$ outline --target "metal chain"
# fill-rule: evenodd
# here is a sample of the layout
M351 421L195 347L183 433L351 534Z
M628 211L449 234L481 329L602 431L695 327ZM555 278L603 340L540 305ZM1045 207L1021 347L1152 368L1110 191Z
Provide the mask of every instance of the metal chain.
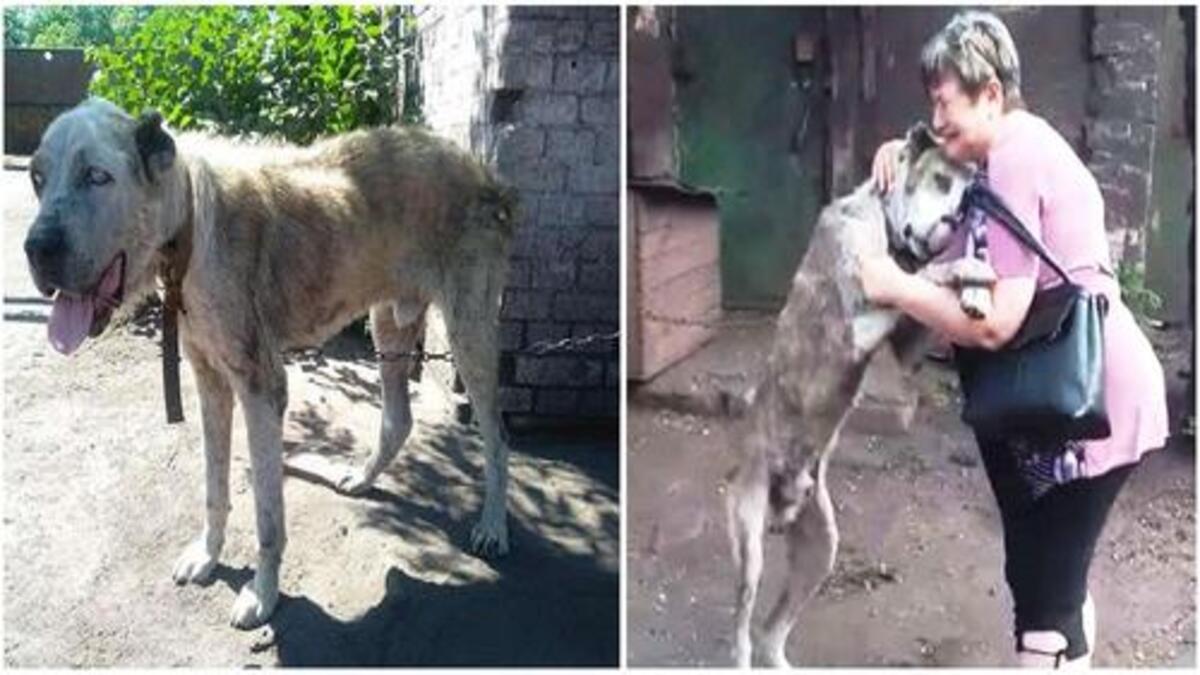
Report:
M413 359L421 362L434 361L452 361L452 355L448 352L426 352L422 350L415 351L395 352L374 352L374 356L378 362L388 362L397 361L405 359Z
M616 342L620 337L620 330L607 333L597 333L584 336L563 338L556 340L543 340L529 346L522 350L517 350L517 353L527 353L535 355L544 355L561 352L580 350L594 344L604 342Z
M751 327L774 322L777 318L777 313L772 313L759 317L741 319L719 316L715 318L699 318L664 315L650 310L641 310L640 315L652 321L678 326L693 327L718 328Z
M519 350L504 350L508 353L541 356L566 352L579 351L598 343L615 342L620 339L620 330L606 333L597 333L581 336L542 340ZM453 362L453 354L449 352L428 352L421 349L411 351L385 352L373 352L374 358L381 362L393 362L403 360L415 360L420 362L437 361ZM324 350L318 347L308 347L288 350L284 354L298 358L324 359L325 355Z

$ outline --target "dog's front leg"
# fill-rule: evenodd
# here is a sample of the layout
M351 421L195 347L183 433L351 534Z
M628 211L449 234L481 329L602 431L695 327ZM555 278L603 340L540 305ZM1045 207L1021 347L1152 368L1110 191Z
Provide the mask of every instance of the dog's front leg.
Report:
M197 353L189 353L189 359L196 379L201 411L206 479L206 509L203 533L188 546L176 562L173 573L173 580L180 585L189 582L202 583L207 579L216 565L223 545L227 519L230 508L229 492L230 442L233 395L227 379Z
M282 485L282 424L286 401L286 377L281 364L275 364L270 373L252 378L253 382L239 390L247 428L255 503L255 516L258 544L257 567L254 578L242 588L233 606L230 623L239 628L248 629L261 625L269 618L277 603L279 569L286 539Z
M901 315L897 310L872 307L852 320L852 329L854 357L855 362L865 359L883 341L896 325Z

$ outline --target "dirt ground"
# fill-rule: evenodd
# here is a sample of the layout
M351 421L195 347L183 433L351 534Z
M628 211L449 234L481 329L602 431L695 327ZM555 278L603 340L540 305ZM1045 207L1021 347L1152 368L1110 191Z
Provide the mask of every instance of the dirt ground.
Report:
M807 666L998 666L1012 663L1010 598L1002 574L1002 544L998 513L974 444L958 417L957 385L950 369L930 364L916 377L921 402L909 434L884 437L845 433L829 472L841 533L841 548L835 572L808 606L790 640L787 651L793 664ZM719 419L634 403L628 420L628 661L630 665L732 666L733 569L721 500L723 474L734 464L733 440ZM1097 666L1195 667L1195 444L1175 438L1166 449L1150 454L1122 492L1098 547L1091 572L1091 588L1099 609ZM1184 405L1184 381L1175 374L1186 362L1186 331L1154 332L1168 378L1174 420ZM782 541L771 538L758 622L777 593L783 561ZM762 351L745 344L735 352L753 360ZM737 364L726 364L724 377L750 372Z
M4 661L6 666L163 666L567 664L616 664L619 645L619 460L616 439L524 438L515 441L510 474L510 555L497 561L480 560L464 551L481 502L482 460L477 433L453 420L451 396L429 380L413 389L417 428L401 456L364 499L347 498L312 478L289 475L285 482L288 534L281 579L282 599L268 627L244 633L228 626L228 614L238 589L252 575L254 536L248 460L240 414L235 411L232 482L233 508L222 564L209 585L178 587L169 578L175 558L200 530L203 514L203 470L191 371L182 369L186 424L167 426L163 409L158 345L147 328L132 325L88 344L70 359L56 354L45 339L48 307L28 281L20 243L35 210L25 172L3 171L0 191L4 196ZM291 401L284 441L289 458L320 468L365 459L377 435L380 411L377 379L361 343L338 344L325 365L289 365Z

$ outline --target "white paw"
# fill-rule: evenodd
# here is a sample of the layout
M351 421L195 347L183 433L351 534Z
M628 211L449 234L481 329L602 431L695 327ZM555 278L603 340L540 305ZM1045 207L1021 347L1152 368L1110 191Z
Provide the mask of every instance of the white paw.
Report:
M347 471L345 475L337 482L336 489L342 493L353 496L359 496L366 492L372 485L372 481L367 479L361 470L356 469Z
M791 668L791 665L787 659L782 648L765 648L760 652L764 666L772 668Z
M508 536L505 516L489 518L486 514L473 529L471 537L471 548L473 552L481 557L494 557L503 556L508 553Z
M202 583L207 580L217 564L217 557L209 553L205 541L201 538L191 543L177 559L172 576L176 584L182 585L188 583Z
M241 590L233 605L230 622L234 627L245 630L260 626L267 621L274 609L278 598L278 592L273 592L267 597L260 597L255 588L255 580L251 579Z

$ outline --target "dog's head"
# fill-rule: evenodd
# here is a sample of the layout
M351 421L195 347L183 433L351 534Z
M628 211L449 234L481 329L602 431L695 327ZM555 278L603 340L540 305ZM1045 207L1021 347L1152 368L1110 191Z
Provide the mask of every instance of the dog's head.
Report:
M146 113L137 120L107 101L92 98L53 120L30 162L30 179L40 205L24 245L33 280L42 294L55 297L48 328L54 348L69 355L86 337L99 335L128 292L148 287L153 278L152 264L156 253L170 235L167 219L163 217L165 201L170 198L166 180L175 163L175 145L157 113Z
M949 245L953 229L952 220L960 205L962 194L971 180L972 168L949 161L941 151L933 135L925 125L920 123L909 129L904 147L898 159L894 186L883 198L890 247L893 252L917 264L924 264L938 255Z

